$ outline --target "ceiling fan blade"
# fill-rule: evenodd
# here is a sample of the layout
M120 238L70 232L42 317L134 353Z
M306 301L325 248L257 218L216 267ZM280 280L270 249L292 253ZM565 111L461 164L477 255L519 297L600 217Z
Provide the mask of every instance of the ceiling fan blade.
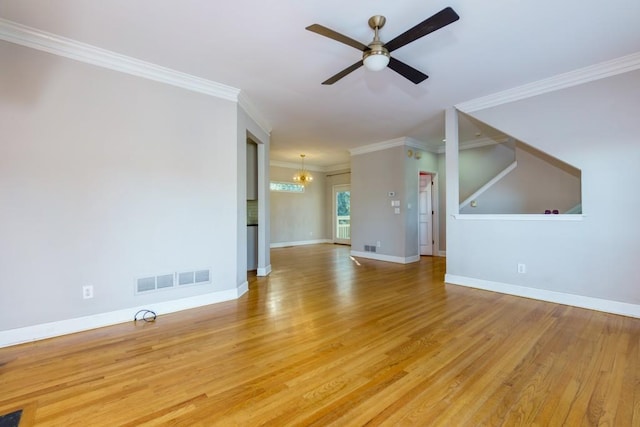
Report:
M392 57L391 57L389 62L388 67L395 71L399 74L413 82L413 83L418 84L427 79L428 77L427 75L408 65Z
M336 82L344 77L350 73L363 66L363 61L361 60L346 68L333 76L322 83L324 85L330 85Z
M335 31L318 24L314 24L307 27L305 29L340 42L353 47L357 49L363 51L371 49L366 45L341 34Z
M458 20L460 18L457 14L451 7L447 7L439 12L398 36L392 40L385 44L385 48L390 52L399 48L424 36Z

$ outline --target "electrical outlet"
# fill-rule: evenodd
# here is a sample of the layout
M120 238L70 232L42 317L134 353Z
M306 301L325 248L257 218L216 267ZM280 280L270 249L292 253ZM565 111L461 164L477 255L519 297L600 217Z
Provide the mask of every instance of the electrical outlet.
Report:
M382 247L381 246L381 241L377 241L376 246L378 248Z
M93 287L92 285L82 286L83 299L89 299L93 298Z
M521 274L525 274L526 272L526 265L522 263L518 263L517 268L518 273Z

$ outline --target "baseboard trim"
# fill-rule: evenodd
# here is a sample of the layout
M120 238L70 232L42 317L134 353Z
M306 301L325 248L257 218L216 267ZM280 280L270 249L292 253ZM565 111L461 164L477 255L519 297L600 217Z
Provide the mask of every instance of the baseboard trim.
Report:
M270 246L272 248L280 248L294 246L310 245L315 244L320 244L331 243L333 242L329 239L316 239L318 240L297 241L291 242L287 242L271 243Z
M380 254L367 252L351 251L350 254L355 257L371 259L381 261L405 264L416 262L420 261L420 255L417 255L409 257L400 257Z
M149 309L160 315L171 313L236 299L248 291L248 282L244 281L238 288L169 301L149 304L93 315L13 329L0 331L0 348L40 340L60 336L132 321L136 312L142 309Z
M271 273L272 269L271 265L269 265L263 268L257 268L257 270L256 275L262 277L267 276Z
M237 296L234 298L231 299L236 299L240 297L249 291L249 286L248 281L244 281L237 289Z
M462 276L447 274L445 276L445 282L450 284L480 289L544 301L583 308L609 313L631 317L640 318L640 305L584 296L522 286L498 282L489 281Z

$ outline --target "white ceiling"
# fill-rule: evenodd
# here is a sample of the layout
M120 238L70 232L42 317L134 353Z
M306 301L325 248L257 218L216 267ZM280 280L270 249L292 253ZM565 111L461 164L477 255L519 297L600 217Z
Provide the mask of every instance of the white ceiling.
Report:
M441 1L389 0L236 0L223 2L214 0L0 0L0 17L9 20L241 89L272 126L271 160L298 163L300 153L306 153L308 164L326 166L349 162L348 149L405 136L436 145L444 138L444 109L458 103L640 51L640 1L636 0L465 0ZM449 5L461 16L460 20L393 52L393 56L430 76L417 86L389 69L376 73L360 68L334 85L324 87L321 82L360 59L360 51L304 29L313 22L324 25L368 45L373 36L366 20L375 13L387 16L387 24L381 31L382 41L387 41Z

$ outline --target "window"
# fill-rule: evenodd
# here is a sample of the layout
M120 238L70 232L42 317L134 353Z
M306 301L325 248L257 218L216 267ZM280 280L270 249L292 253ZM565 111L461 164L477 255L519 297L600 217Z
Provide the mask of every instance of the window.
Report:
M305 187L300 184L284 182L278 182L270 181L270 190L272 191L281 192L302 193L305 191Z

